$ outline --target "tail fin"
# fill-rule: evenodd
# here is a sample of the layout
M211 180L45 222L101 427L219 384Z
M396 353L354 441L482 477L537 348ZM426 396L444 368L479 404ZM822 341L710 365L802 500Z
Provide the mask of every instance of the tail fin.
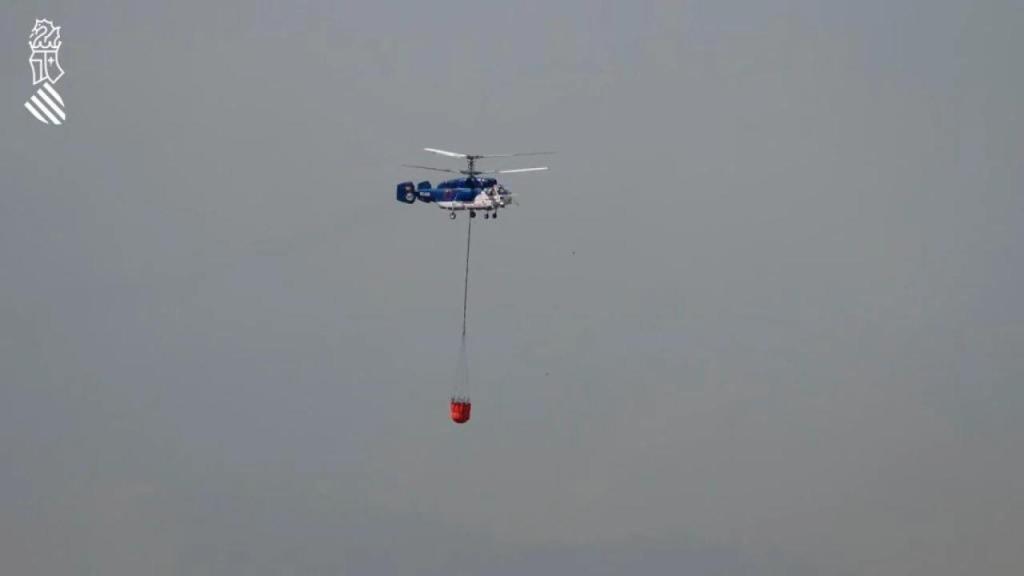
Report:
M421 181L415 187L413 181L399 183L396 187L396 199L400 202L412 204L418 199L424 202L432 202L429 192L423 192L431 190L431 183L428 181Z
M411 204L415 202L417 197L413 182L404 182L397 185L396 190L396 199L400 202Z

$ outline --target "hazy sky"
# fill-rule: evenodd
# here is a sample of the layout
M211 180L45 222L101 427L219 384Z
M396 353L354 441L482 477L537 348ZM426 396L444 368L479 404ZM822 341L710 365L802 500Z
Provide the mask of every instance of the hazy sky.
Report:
M297 1L60 2L7 0L0 11L0 572L13 575L556 574L1019 575L1024 569L1024 304L1024 72L1024 7L1012 1L377 2ZM458 349L465 223L428 206L396 203L395 183L425 177L399 164L446 162L420 152L422 146L484 152L553 149L552 172L506 177L522 204L495 222L476 220L469 323L473 421L458 428L445 413ZM43 127L21 105L33 91L27 39L36 17L62 25L66 126Z

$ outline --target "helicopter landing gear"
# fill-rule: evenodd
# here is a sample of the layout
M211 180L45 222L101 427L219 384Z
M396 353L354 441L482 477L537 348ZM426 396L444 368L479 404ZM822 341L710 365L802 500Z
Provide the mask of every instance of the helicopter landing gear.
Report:
M489 212L485 212L484 217L484 219L489 219L491 217Z
M456 213L453 211L452 210L449 214L449 219L454 220L456 217Z
M470 218L475 218L476 216L476 212L474 211L470 211Z
M491 217L493 219L497 219L498 217L498 212L496 209L495 211Z

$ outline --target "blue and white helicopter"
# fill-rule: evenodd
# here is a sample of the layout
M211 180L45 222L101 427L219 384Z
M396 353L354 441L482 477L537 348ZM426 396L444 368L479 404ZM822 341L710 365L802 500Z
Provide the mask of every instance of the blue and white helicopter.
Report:
M425 151L448 157L467 160L468 168L463 170L454 170L418 165L402 165L406 167L464 175L465 177L442 181L434 188L429 181L423 181L415 185L412 181L399 183L396 188L396 197L398 201L412 205L418 200L425 203L432 203L444 210L449 210L449 219L455 219L458 211L469 211L470 218L476 218L476 211L482 211L485 218L497 218L499 209L514 203L512 193L494 178L483 176L541 171L548 170L547 166L504 170L481 171L474 168L478 159L544 155L552 152L536 152L501 154L466 154L431 148L424 148Z

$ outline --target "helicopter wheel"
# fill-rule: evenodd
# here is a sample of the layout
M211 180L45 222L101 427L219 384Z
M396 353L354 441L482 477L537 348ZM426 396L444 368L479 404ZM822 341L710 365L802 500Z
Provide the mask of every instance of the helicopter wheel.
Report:
M498 212L496 209L493 215L492 214L492 219L497 219L498 217Z
M449 214L449 218L453 221L456 217L456 213L453 211L452 210Z
M486 212L485 211L484 217L485 219L489 219L490 217L490 213Z
M470 218L475 218L476 216L476 212L474 211L470 211Z

